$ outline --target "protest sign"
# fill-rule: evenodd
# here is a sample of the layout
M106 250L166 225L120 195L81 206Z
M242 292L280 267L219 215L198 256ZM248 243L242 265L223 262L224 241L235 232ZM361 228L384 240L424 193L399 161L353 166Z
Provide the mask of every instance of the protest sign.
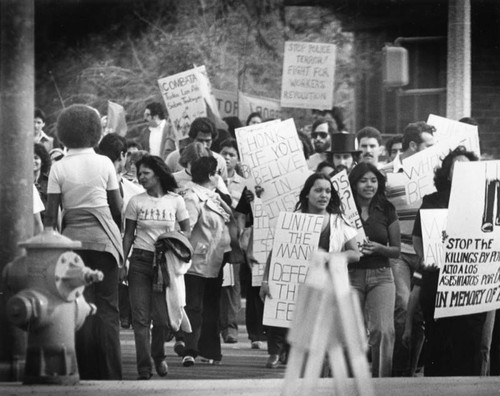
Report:
M420 209L421 227L423 248L424 260L424 265L427 267L435 267L442 268L444 261L444 254L443 233L445 232L448 212L448 209Z
M211 94L211 90L204 65L196 68L164 78L158 80L159 87L167 109L170 118L177 135L177 140L187 136L191 123L195 118L207 116L207 105L215 116L219 116L215 100Z
M351 224L357 231L356 240L359 248L366 240L366 237L362 223L358 212L356 206L349 181L346 170L344 170L331 177L331 180L334 187L341 200L342 207L345 215Z
M237 92L233 91L226 91L212 88L212 90L215 100L217 104L217 108L221 117L239 116L239 111L238 96Z
M236 92L212 89L217 105L218 110L222 118L223 117L236 116L243 122L245 122L249 115L254 112L259 112L263 119L275 119L280 118L281 111L280 100L264 97L260 97L244 93L240 91Z
M121 136L125 136L127 132L127 128L125 112L124 107L114 102L108 101L107 122L106 127L112 131L113 133L117 133Z
M334 78L336 55L336 46L332 44L299 42L285 41L284 61L282 77L281 106L286 107L318 109L331 109L333 104Z
M299 192L310 173L307 166L300 140L292 118L282 122L272 122L236 129L236 133L241 161L245 165L250 177L248 184L253 190L257 184L263 188L263 192L260 197L265 211L268 215L272 227L280 211L292 211L297 201Z
M308 272L309 262L312 257L313 252L317 250L324 216L300 213L280 212L277 222L269 271L269 287L272 298L265 298L263 324L269 326L290 327L293 316L299 284L304 283Z
M259 200L255 199L252 204L254 219L254 237L253 242L254 256L258 266L252 266L252 285L258 285L261 280L260 267L265 261L273 242L273 234L274 226L280 211L293 211L298 200L298 195L309 173L302 148L292 119L282 122L277 120L236 129L236 133L242 166L243 177L247 179L247 187L254 192L257 184L264 189Z
M270 119L279 119L281 115L281 105L279 100L265 97L260 97L244 93L240 91L238 95L239 102L239 118L244 121L245 121L251 113L257 112L261 114L263 120Z
M270 227L268 214L263 209L262 201L256 196L252 205L254 222L253 227L252 256L251 264L252 274L252 286L256 287L261 285L263 275L267 258L271 251L273 240L273 234Z
M436 129L434 136L436 142L453 139L458 140L455 146L462 145L467 148L467 150L473 151L479 158L480 154L480 149L478 127L476 126L461 122L430 114L427 123L435 127Z
M412 204L416 202L420 202L423 197L436 191L433 180L435 168L440 165L445 156L466 141L460 138L448 138L442 140L431 146L403 160L403 168L407 181L404 186L407 203Z
M500 308L500 212L497 204L500 192L500 161L488 161L484 162L455 162L450 199L446 231L447 237L444 242L444 250L445 258L443 267L440 272L436 300L435 318L455 316L489 311Z

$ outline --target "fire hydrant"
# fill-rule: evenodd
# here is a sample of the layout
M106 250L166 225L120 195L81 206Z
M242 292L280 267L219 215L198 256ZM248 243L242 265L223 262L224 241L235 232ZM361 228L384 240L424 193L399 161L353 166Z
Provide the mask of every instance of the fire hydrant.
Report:
M24 384L76 384L79 380L79 376L75 350L75 331L82 326L87 316L95 314L97 307L86 302L83 295L84 286L103 280L102 272L92 270L85 266L81 258L70 249L81 248L81 242L71 240L53 230L49 229L18 245L27 249L27 254L19 257L7 265L3 274L9 288L17 293L7 301L7 315L12 323L28 332Z

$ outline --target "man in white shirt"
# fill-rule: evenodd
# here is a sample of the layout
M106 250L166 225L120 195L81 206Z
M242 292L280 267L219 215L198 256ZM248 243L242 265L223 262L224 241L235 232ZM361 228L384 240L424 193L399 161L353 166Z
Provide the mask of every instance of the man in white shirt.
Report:
M43 132L43 128L45 125L45 121L46 117L43 111L39 109L35 109L34 114L34 143L39 143L44 145L48 152L54 148L54 139Z
M144 118L148 125L141 133L137 140L141 145L144 150L148 151L151 155L155 155L159 156L165 160L169 154L176 149L176 143L174 130L169 120L165 119L163 108L161 104L157 102L154 102L147 105L144 112Z
M188 135L192 142L201 142L209 151L213 141L217 138L218 133L214 123L208 117L198 117L192 123ZM165 162L172 173L183 170L183 167L179 164L180 150L176 150L168 156ZM227 179L227 168L225 159L219 154L212 151L211 152L218 164L217 171L225 182Z

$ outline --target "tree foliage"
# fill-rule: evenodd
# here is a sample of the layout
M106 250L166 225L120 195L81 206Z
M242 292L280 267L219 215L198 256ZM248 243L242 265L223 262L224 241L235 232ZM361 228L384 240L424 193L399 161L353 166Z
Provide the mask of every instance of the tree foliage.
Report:
M129 125L140 124L145 103L155 100L162 101L156 80L200 65L206 65L213 87L230 91L240 90L257 95L279 98L280 94L284 41L289 40L336 43L338 48L336 70L336 102L349 109L354 81L354 67L352 59L352 36L343 31L331 11L317 7L285 7L281 0L193 0L175 1L156 0L145 2L132 2L126 9L121 6L122 17L113 19L100 31L85 35L70 44L58 46L45 56L38 56L36 96L37 105L47 111L50 121L54 121L62 105L56 90L56 83L65 106L74 103L87 103L106 113L107 99L121 104L126 108ZM296 112L298 119L305 117L305 112Z

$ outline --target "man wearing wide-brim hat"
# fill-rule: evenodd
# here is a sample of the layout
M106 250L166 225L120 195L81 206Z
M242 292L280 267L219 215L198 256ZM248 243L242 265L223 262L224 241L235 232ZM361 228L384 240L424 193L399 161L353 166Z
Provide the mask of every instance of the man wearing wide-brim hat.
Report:
M336 173L345 168L348 174L356 164L361 151L356 149L356 139L354 135L346 133L336 133L331 135L331 149L328 153L335 168Z

